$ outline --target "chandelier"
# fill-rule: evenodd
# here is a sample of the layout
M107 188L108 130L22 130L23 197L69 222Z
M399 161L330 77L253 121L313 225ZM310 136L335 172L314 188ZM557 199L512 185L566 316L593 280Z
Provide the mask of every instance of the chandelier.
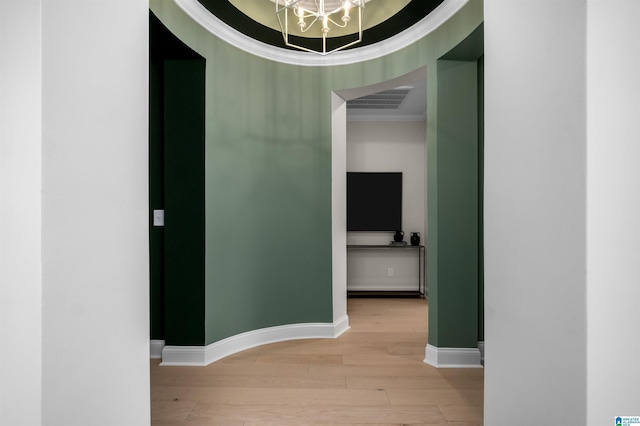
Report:
M366 0L275 0L276 12L283 36L285 45L306 51L324 55L344 49L362 41L362 27L363 11Z

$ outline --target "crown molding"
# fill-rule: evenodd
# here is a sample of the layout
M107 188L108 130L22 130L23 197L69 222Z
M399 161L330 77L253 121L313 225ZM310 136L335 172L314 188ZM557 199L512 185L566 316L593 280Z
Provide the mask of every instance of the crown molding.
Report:
M327 66L346 65L379 58L399 50L424 37L435 30L468 3L469 0L446 0L419 22L402 32L384 41L370 45L345 51L336 52L326 56L321 56L316 54L279 48L253 39L245 35L226 24L210 12L198 0L174 0L177 6L196 22L215 36L236 47L251 54L270 60L287 64L302 66Z

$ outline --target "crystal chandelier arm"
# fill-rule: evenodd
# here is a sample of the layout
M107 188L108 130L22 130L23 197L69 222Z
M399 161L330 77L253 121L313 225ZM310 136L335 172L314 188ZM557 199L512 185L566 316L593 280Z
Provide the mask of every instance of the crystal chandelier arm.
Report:
M303 0L276 0L274 1L276 8L276 13L283 10L287 8L292 9L294 9L296 5L302 1ZM282 3L282 6L279 5Z
M301 7L297 7L292 9L296 17L301 18L307 18L311 17L316 18L318 14Z
M335 25L336 26L340 28L344 28L348 25L348 21L343 21L343 23L341 24L335 21L330 17L328 17L328 21Z
M298 28L301 33L306 33L309 29L313 27L316 21L315 19L311 21L311 22L308 26L304 27L300 27Z

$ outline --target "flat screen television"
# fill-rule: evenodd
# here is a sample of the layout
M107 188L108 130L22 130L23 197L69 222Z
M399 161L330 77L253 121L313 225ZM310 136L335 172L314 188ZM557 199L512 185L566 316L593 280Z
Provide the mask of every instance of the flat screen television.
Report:
M402 229L402 172L347 172L347 231L396 231Z

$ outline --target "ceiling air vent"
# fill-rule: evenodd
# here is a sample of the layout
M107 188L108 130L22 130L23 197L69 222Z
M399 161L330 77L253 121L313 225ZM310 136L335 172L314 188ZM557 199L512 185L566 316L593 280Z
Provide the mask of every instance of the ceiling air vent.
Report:
M414 88L406 86L380 92L347 101L347 109L398 109L409 93Z

